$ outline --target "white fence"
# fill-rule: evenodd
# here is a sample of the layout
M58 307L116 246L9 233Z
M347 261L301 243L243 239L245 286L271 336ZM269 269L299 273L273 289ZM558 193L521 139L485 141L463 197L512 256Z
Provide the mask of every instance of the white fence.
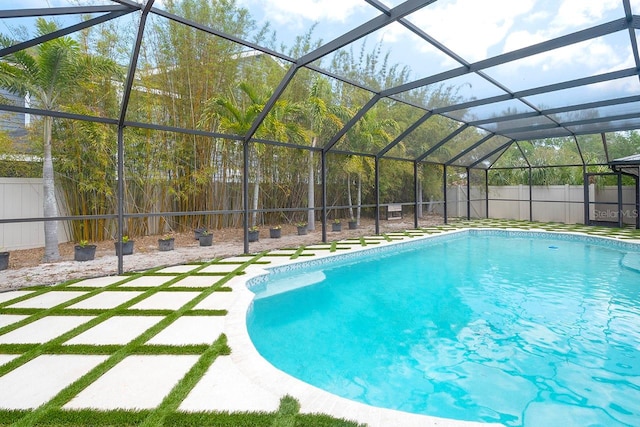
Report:
M0 178L0 218L7 219L43 217L43 197L42 180L38 178ZM26 249L44 246L44 227L43 222L26 222L22 223L0 224L0 247L7 250ZM59 222L59 242L65 242L69 240L62 222Z
M532 186L532 209L534 221L573 223L584 223L584 186L557 185L559 186ZM43 217L42 179L0 178L0 218L7 219L38 217ZM529 220L530 211L528 186L489 186L489 217L494 218ZM43 222L26 222L24 223L0 224L0 247L8 250L25 249L44 246ZM595 204L590 204L590 219L617 222L618 215L617 206L603 203L617 203L617 187L613 186L601 188L590 185L589 190L589 200ZM449 217L467 217L467 189L464 185L447 188L447 212ZM483 218L487 215L484 188L471 187L471 218ZM623 201L626 205L623 214L623 222L633 225L638 214L635 210L635 187L623 187ZM59 242L70 241L63 221L59 227ZM441 205L434 210L442 213Z
M531 190L531 210L529 200L530 198L529 187L525 185L516 186L489 186L489 217L506 219L529 220L531 211L533 221L571 223L584 223L584 187L567 185L533 186ZM618 210L617 203L618 195L616 186L608 186L599 188L592 184L589 187L589 216L591 220L618 222ZM467 188L463 186L448 187L447 194L447 212L450 217L467 217ZM623 223L628 224L634 224L638 214L635 208L636 196L634 187L626 186L622 188L623 212ZM486 217L486 205L484 188L471 187L471 210L470 215L473 219Z

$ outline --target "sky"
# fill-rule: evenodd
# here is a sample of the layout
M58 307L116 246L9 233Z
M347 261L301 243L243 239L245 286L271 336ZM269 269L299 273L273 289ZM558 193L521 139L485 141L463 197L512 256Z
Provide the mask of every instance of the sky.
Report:
M470 63L471 63L617 19L624 18L622 0L439 0L406 18ZM487 74L505 83L510 90L516 91L555 83L561 80L579 78L611 71L635 67L627 30L615 34L531 57L508 65L486 70ZM376 16L380 13L361 0L238 0L239 4L246 6L258 20L269 20L278 31L279 39L292 42L294 35L305 31L313 23L318 22L315 34L326 42ZM408 65L417 79L461 66L414 35L400 24L393 24L367 37L367 45L381 43L384 51L389 52L391 61ZM637 82L626 80L598 86L588 90L619 90L621 94L640 93ZM494 87L475 80L471 77L461 88L473 91L475 97L491 96L497 94ZM640 0L631 0L632 12L640 15ZM401 0L382 0L389 8L400 4Z
M622 0L439 0L406 18L468 62L472 63L507 52L623 17ZM487 74L506 84L509 89L515 91L554 83L560 80L577 78L636 66L631 52L628 31L618 33L566 48L558 49L507 65L485 70ZM277 32L278 42L291 46L296 36L303 34L317 22L314 36L327 42L381 14L362 0L236 0L239 5L247 7L259 25L268 21ZM368 47L380 42L383 52L389 53L390 62L406 65L411 68L412 78L417 79L452 69L461 66L409 31L397 22L368 36L366 42ZM468 96L482 97L496 95L495 88L470 77L459 82L462 91L469 90ZM2 6L12 8L68 5L71 0L1 0ZM623 81L599 86L593 90L615 90L637 93L639 85ZM631 0L632 11L640 15L640 0ZM380 0L391 8L399 4L402 0ZM361 42L352 47L357 52ZM162 0L157 0L156 4L162 6Z

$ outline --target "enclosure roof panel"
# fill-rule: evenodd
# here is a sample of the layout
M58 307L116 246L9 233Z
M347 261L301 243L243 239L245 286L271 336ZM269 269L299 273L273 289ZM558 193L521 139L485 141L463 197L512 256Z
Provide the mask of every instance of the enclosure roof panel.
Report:
M1 33L0 59L59 37L72 37L87 44L88 52L115 52L117 62L133 74L116 82L123 92L120 117L134 124L129 117L155 105L151 96L173 98L175 106L172 111L150 111L148 117L160 131L164 126L188 132L221 132L244 141L268 140L281 144L295 144L329 151L363 153L369 155L483 167L503 152L502 141L535 141L640 129L640 57L638 50L640 23L640 0L346 0L300 0L292 3L280 0L238 0L231 15L214 0L30 0L26 2L4 2L0 5ZM260 100L252 100L251 122L225 132L220 112L206 120L205 101L195 106L192 80L177 80L171 73L178 67L192 67L193 77L212 81L201 89L207 98L248 99L249 95L238 92L239 78L230 79L228 93L209 93L223 78L209 62L219 58L237 69L243 79L261 81ZM86 35L89 28L109 24L123 36L124 43L96 44L97 34ZM39 18L54 19L60 30L45 35L35 34L35 22ZM162 50L177 36L190 38L181 51ZM329 88L316 98L308 89L324 78ZM387 129L374 129L366 121L372 117L385 117ZM209 56L200 43L224 50L227 55ZM309 117L313 104L322 105L325 118ZM26 107L7 106L0 100L0 111L30 110ZM581 159L586 163L603 157L600 151ZM298 121L310 129L293 129ZM277 130L274 125L288 126L288 132ZM366 132L372 133L374 141L367 141ZM159 47L151 50L151 40Z

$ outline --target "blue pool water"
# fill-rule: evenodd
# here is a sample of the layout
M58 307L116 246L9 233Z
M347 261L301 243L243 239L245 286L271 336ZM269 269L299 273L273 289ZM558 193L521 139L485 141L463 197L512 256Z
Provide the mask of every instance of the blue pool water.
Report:
M392 249L332 263L319 263L308 268L272 273L268 280L249 285L257 296L247 316L249 334L259 353L276 367L304 381L338 395L372 405L421 414L466 420L530 426L640 425L640 272L633 267L640 253L633 245L601 244L592 238L586 242L574 237L555 238L548 234L471 231Z

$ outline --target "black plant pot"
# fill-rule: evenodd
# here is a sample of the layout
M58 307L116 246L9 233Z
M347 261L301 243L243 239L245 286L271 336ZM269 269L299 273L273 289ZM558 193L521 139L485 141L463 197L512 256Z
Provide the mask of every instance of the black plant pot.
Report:
M335 232L340 232L342 228L342 224L340 223L332 223L332 231Z
M354 230L358 228L358 226L357 221L349 221L348 224L350 230Z
M212 246L213 240L213 234L208 234L204 235L201 235L199 238L199 242L200 246Z
M280 238L281 236L281 229L272 229L274 228L270 229L270 238Z
M158 239L158 247L160 251L169 251L174 250L174 243L175 239L174 238L170 238L168 239Z
M259 230L255 230L257 231L249 231L248 234L248 241L251 242L257 242L259 239Z
M87 261L95 259L96 245L85 245L83 246L77 245L73 248L75 249L74 254L74 261Z
M134 241L130 240L122 243L122 254L125 255L130 255L133 253L134 247ZM119 242L115 242L115 247L116 255L119 255Z
M194 230L194 234L195 240L199 240L199 239L202 235L202 233L207 229L205 228L198 228Z
M297 229L298 235L307 235L308 230L306 225L304 226L298 226Z
M4 270L8 269L9 259L10 253L8 252L0 252L0 270Z

